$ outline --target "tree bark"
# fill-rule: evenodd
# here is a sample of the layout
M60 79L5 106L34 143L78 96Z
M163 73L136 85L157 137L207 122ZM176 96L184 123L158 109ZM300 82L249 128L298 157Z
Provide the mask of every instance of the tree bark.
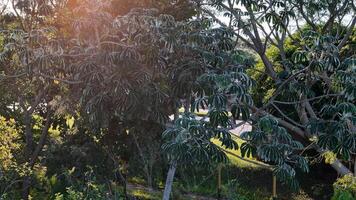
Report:
M356 157L355 155L354 162L354 175L356 178Z
M50 112L52 111L48 111L47 116L45 120L46 120L43 128L42 131L39 141L34 151L31 156L29 163L29 164L32 169L37 159L45 144L48 134L49 129L51 125L52 112L51 114Z
M281 119L277 118L278 121L280 125L284 127L293 133L305 139L306 138L308 138L309 134L310 133L307 133L301 129L297 127L296 127L289 123ZM352 173L341 161L336 158L334 162L330 164L337 172L340 175L344 176L344 175ZM313 145L313 148L320 153L326 152L323 150L319 147L317 145Z
M170 165L170 166L167 176L165 186L164 192L162 200L169 200L170 195L172 188L175 172L177 167L177 164L174 160Z
M30 193L29 189L31 184L31 180L30 176L27 176L23 178L22 189L22 199L24 200L28 200L29 198L29 191Z
M30 114L26 111L25 114L24 122L25 126L25 150L24 155L26 160L30 160L31 154L33 147L33 136L31 122L32 118ZM29 176L25 176L23 179L22 186L22 199L24 200L28 200L30 184L31 181Z
M51 123L51 119L52 115L51 111L48 111L45 121L44 127L43 127L39 141L35 149L32 154L33 142L33 137L31 124L30 119L31 121L31 116L26 116L26 120L30 120L25 122L26 126L25 128L26 134L26 150L25 154L28 160L28 163L31 170L35 164L37 159L39 155L42 150L46 140ZM31 177L29 176L25 176L23 180L22 189L22 196L23 200L27 200L29 197L29 191L31 184Z
M341 160L335 159L333 163L329 164L337 171L337 173L342 176L349 174L353 174L352 173L344 164L339 161Z
M122 173L121 172L119 168L119 166L116 167L118 167L117 172L117 174L116 172L119 182L121 182L121 183L123 187L123 192L126 200L128 200L129 199L127 191L127 183L126 179Z
M135 144L139 153L140 156L144 166L143 169L144 173L145 171L147 183L149 190L153 190L152 178L151 171L151 167L150 167L152 163L151 163L149 158L146 159L146 158L141 147L140 146L139 142L138 142L137 138L134 133L131 133Z
M284 120L277 117L275 117L280 125L287 129L288 130L295 135L299 136L301 138L306 139L311 137L308 132L305 131L299 128L288 122L284 121ZM338 174L343 176L344 175L352 173L341 161L336 158L334 162L330 164L335 170ZM255 112L260 112L260 113L265 115L268 114L267 112L263 110L259 110L259 109L255 107L251 107L251 109ZM323 150L319 147L317 145L313 145L313 148L320 153L326 152Z
M273 65L270 60L269 60L264 52L262 54L262 52L259 54L262 61L265 66L266 72L275 82L276 80L276 83L279 83L280 81L273 67Z
M24 121L25 127L25 158L28 159L30 158L32 150L33 150L33 140L32 125L32 121L31 123L32 118L31 114L26 111L24 115L25 115Z

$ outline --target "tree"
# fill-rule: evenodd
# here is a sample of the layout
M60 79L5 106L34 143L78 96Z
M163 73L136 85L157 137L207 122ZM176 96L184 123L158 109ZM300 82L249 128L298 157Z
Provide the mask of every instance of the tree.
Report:
M172 65L173 89L179 97L185 99L185 114L175 120L173 127L169 128L164 134L166 141L163 147L170 157L171 165L167 177L164 199L168 199L177 163L182 164L195 161L199 163L214 160L218 162L224 161L224 153L210 140L214 138L219 139L226 148L238 149L238 146L231 137L229 130L236 128L236 119L250 120L250 108L253 104L249 91L254 82L246 75L245 70L251 67L252 62L250 57L244 52L237 49L233 40L233 31L226 28L211 28L207 19L191 21L184 30L183 36L188 38L186 43L180 39L176 39L185 47L172 50L178 55L177 61L170 63L178 63L178 65ZM293 166L304 171L308 171L307 161L301 156L288 157L295 151L301 151L303 146L298 142L293 140L284 128L280 127L274 118L266 116L259 121L258 117L251 122L260 124L259 129L247 136L245 140L258 139L253 143L258 144L262 147L258 149L249 141L240 147L243 154L252 155L257 154L267 162L274 162L276 166L276 173L283 177L285 182L291 182L296 187L296 181L294 180L295 172L291 170ZM202 108L210 109L206 119L197 120L194 112ZM273 153L282 151L286 154Z
M10 103L16 109L19 103L22 107L17 110L21 118L25 114L26 156L25 161L29 160L30 166L33 166L44 145L49 129L52 125L54 109L63 104L74 111L80 112L80 118L86 119L97 134L114 163L118 164L114 153L117 135L142 128L137 125L130 127L136 122L140 121L144 124L153 124L159 128L164 127L168 117L172 112L172 99L167 95L168 91L163 73L166 64L165 55L168 51L169 39L173 32L170 26L173 17L159 13L171 9L175 6L167 2L158 2L154 3L160 10L154 10L136 9L123 16L129 9L125 11L118 17L111 15L117 11L111 8L112 4L102 1L87 1L77 4L72 1L67 3L60 1L11 1L17 21L18 29L9 28L3 31L4 41L4 48L1 56L2 66L12 66L4 69L3 82L11 83L17 91L9 94L10 98L9 102L3 102L6 109ZM35 114L45 119L41 136L36 148L34 146L32 127ZM28 199L28 190L30 186L30 178L25 176L23 197ZM19 100L15 97L21 97L25 90L27 96ZM188 2L178 1L179 5L186 6ZM74 12L69 12L69 6L75 7ZM75 103L66 104L67 99ZM125 181L121 173L121 181ZM180 18L190 17L185 15Z
M194 16L195 12L192 2L188 0L177 0L179 1L173 0L129 0L131 1L124 0L112 0L111 2L112 4L111 9L114 16L127 14L132 8L146 8L151 9L153 8L158 9L160 14L167 14L172 16L178 21L186 20L193 16Z
M224 90L232 90L231 95L235 95L238 91L242 95L246 95L244 99L248 102L249 98L245 92L252 84L244 73L244 63L237 59L240 55L239 52L234 51L234 45L231 39L231 32L223 28L219 29L211 28L211 24L209 20L203 19L198 19L190 22L177 31L176 38L177 43L173 46L172 51L174 55L169 63L171 63L169 67L173 94L179 99L184 100L185 114L179 118L178 113L175 114L175 121L172 127L167 130L164 134L166 142L163 146L163 150L167 153L170 161L170 166L166 181L166 185L163 199L168 199L169 197L177 164L183 164L194 163L194 159L197 163L207 163L213 161L221 162L226 160L225 154L216 146L210 140L215 137L221 140L223 145L229 148L237 148L237 144L233 140L227 130L231 125L227 109L227 97ZM202 107L211 109L209 113L210 122L196 119L194 112ZM219 86L231 86L231 88L219 88ZM243 81L234 85L234 81ZM193 105L189 104L194 101Z
M355 60L349 52L354 51L349 38L353 37L356 20L354 16L354 5L348 1L323 1L319 2L295 0L271 1L249 0L222 0L194 1L196 5L189 10L189 15L179 13L174 9L192 5L192 1L178 1L172 9L170 1L133 1L134 6L154 5L157 9L124 9L117 14L109 1L84 1L78 4L71 0L68 5L61 1L31 1L13 0L12 4L16 20L6 29L1 32L2 52L0 56L1 84L1 116L14 116L23 130L24 146L21 163L28 163L30 170L34 167L46 142L50 127L54 127L59 117L58 108L65 104L69 113L83 121L85 128L90 128L93 140L106 152L114 167L120 169L118 136L131 135L139 152L141 146L137 137L146 127L153 126L155 131L165 129L163 150L170 163L166 184L164 199L169 198L176 168L193 160L199 164L225 161L225 155L218 147L212 144L211 139L218 138L226 148L239 148L244 156L254 156L274 166L274 173L283 181L296 188L298 184L295 178L296 170L309 171L302 143L322 154L332 151L338 156L330 163L342 175L350 172L341 161L355 159ZM245 73L247 69L260 71L269 80L267 86L271 94L263 100L250 95L255 81ZM237 119L253 125L253 131L240 135L246 142L240 147L232 140L229 130L238 126ZM252 58L238 47L241 43L254 51L261 61L261 68L254 68ZM31 179L27 174L23 180L23 198L27 200ZM200 119L195 112L206 107L209 111L207 117ZM275 60L267 52L267 48L276 48L280 58ZM292 53L288 54L285 44L290 39L295 46ZM295 22L301 37L296 37L291 29L291 21ZM224 23L214 12L223 12L228 21ZM126 189L126 180L119 169L119 180ZM196 18L188 20L192 10L197 11ZM144 168L149 178L150 163ZM343 19L349 19L352 15L349 25L343 24ZM178 109L183 106L185 110L184 114L179 114ZM41 128L40 134L35 131L35 125ZM301 26L298 21L305 21L306 26ZM168 118L175 115L174 123ZM175 15L181 22L165 12Z
M66 82L74 85L71 89L75 101L80 103L79 109L83 117L87 116L94 130L107 130L98 132L98 138L107 138L108 143L103 144L112 158L116 157L115 152L117 135L133 134L134 141L138 138L134 137L149 124L154 124L159 130L166 126L169 117L177 106L173 104L176 98L171 96L167 82L168 77L164 74L170 59L174 54L170 51L175 42L174 33L177 29L176 22L172 16L161 14L156 9L134 9L124 16L114 16L108 11L110 6L104 2L87 1L76 7L76 11L81 17L73 19L74 33L69 35L61 56L65 61L65 76ZM148 174L150 166L146 165L146 174ZM121 182L126 183L121 173ZM112 161L118 165L117 159Z
M53 12L60 4L59 0L54 2L42 1L11 1L14 16L10 25L1 31L1 52L0 56L1 68L0 66L1 73L0 77L2 94L1 99L7 100L1 102L6 109L0 114L10 118L14 118L22 130L24 141L23 153L19 157L19 161L31 171L36 164L48 137L50 127L56 122L57 118L55 112L58 108L56 104L60 98L58 93L63 92L63 85L45 77L49 76L57 77L61 70L56 66L61 66L62 61L58 56L59 51L58 44L53 44L52 36L55 32L51 27L51 19L53 19ZM23 199L29 199L29 190L31 183L31 175L27 173L23 178ZM39 132L36 131L35 126L40 128Z
M167 14L172 16L178 21L182 21L190 19L191 17L195 15L195 11L192 2L188 0L177 0L179 1L173 0L111 0L106 2L107 8L106 6L105 11L109 13L113 16L122 16L128 14L131 10L136 8L155 9L161 14ZM82 1L74 0L69 0L66 4L66 9L71 10L75 9L84 4ZM71 13L76 15L76 17L83 16L82 13L79 12L75 13ZM102 1L98 1L98 3L103 3Z
M310 147L322 154L329 150L335 152L341 160L350 161L354 152L355 146L353 142L355 135L354 93L355 89L354 58L339 56L343 49L352 47L347 43L354 32L354 28L356 21L354 4L350 1L260 1L250 0L244 1L224 0L197 1L198 8L203 15L209 17L222 27L233 30L235 39L243 43L257 53L263 64L262 71L271 81L273 91L260 107L250 106L252 122L255 117L262 119L266 116L273 116L279 126L284 127L295 138L299 138ZM254 143L263 139L267 135L254 131L244 136L247 141L244 145L252 145L245 151L251 151L257 147L257 155L266 161L279 162L274 159L276 150L272 150L270 154ZM334 159L331 165L339 174L344 175L350 173L349 169L338 159ZM285 46L287 40L291 40L296 46L296 52L288 58ZM270 47L278 49L279 63L274 62L265 50ZM303 34L299 39L293 36L293 25ZM212 8L219 11L228 19L226 23L221 20ZM300 31L304 27L303 23L311 27L306 31ZM349 19L346 25L340 26L345 18ZM281 109L284 105L289 105L288 111ZM260 130L260 123L253 123L259 126L255 129ZM331 31L335 26L338 31ZM288 115L293 112L292 118ZM269 129L275 129L268 125Z

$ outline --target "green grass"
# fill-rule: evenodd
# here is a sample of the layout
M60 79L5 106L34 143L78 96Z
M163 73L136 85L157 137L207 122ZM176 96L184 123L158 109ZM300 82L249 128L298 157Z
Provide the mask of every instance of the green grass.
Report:
M249 162L239 158L233 155L227 153L227 155L229 159L231 164L237 167L244 168L259 168L260 166ZM221 142L217 139L213 139L212 142L220 147L224 148L227 151L231 153L236 155L241 156L241 152L240 149L234 150L236 149L228 149L221 146ZM199 112L194 112L196 115L201 116L205 116L209 113L205 110L199 110ZM241 145L244 141L241 139L237 137L232 135L234 138L234 139L238 144L238 146L242 146ZM244 158L248 160L253 160L259 163L264 164L262 163L257 161L251 157L247 158ZM184 108L180 108L178 112L182 113L184 112ZM230 115L231 115L230 111L229 114Z
M150 191L146 188L132 188L130 189L129 190L129 194L141 200L161 200L162 198L162 191L154 190L155 191ZM176 186L173 186L174 189L173 190L171 196L172 194L172 199L177 200L191 200L192 198L188 195L184 195L178 190Z
M159 192L151 192L141 189L135 189L128 192L131 194L131 195L136 197L137 198L145 200L161 200L162 196L163 195Z
M233 155L227 153L227 157L229 158L231 164L237 167L244 168L259 168L260 166L249 162L239 158ZM240 149L228 149L221 146L221 142L217 139L213 139L212 142L220 147L224 148L227 151L231 153L236 155L241 156L241 152ZM196 115L201 116L205 116L209 113L205 110L199 110L199 112L195 112ZM241 139L237 137L232 135L234 138L234 139L238 144L238 146L242 146L241 145L244 141ZM263 166L263 163L257 161L251 157L247 158L244 159L251 160L252 160L262 164ZM184 108L180 108L178 112L182 113L184 112ZM229 114L230 115L231 115L230 111Z
M259 168L262 167L258 165L244 160L237 157L233 155L226 153L226 154L230 161L230 163L234 166L241 168ZM240 149L228 149L221 146L221 142L217 139L213 139L212 142L218 146L224 148L226 151L236 155L241 156L241 152ZM237 141L239 148L244 141L241 139L236 137L234 137L234 141L235 139L236 143ZM263 164L263 163L257 161L253 158L251 157L247 157L243 159L250 160Z

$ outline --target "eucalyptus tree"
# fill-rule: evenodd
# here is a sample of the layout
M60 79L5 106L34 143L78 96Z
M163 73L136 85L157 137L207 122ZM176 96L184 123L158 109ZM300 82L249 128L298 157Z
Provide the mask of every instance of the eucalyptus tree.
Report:
M282 157L286 156L290 159L303 152L284 150L280 145L274 145L280 131L289 133L321 154L328 152L333 152L335 156L331 161L331 165L341 176L351 172L342 161L355 163L355 122L355 55L346 52L355 52L351 37L354 33L356 20L355 13L355 2L347 0L327 1L279 0L208 0L206 1L195 1L198 9L202 15L212 19L219 26L233 31L235 41L243 44L254 51L263 64L262 73L270 79L272 85L270 95L261 100L264 103L260 106L249 105L250 117L255 127L254 131L241 135L248 141L241 147L243 152L250 152L265 161L270 162L279 166ZM275 48L280 61L272 60L266 50L270 47ZM285 48L286 41L291 41L295 46L295 51L292 55ZM294 170L286 166L285 171L289 173L289 177L293 177ZM292 34L297 31L302 34L300 38ZM289 109L283 109L287 104ZM304 159L298 156L297 160ZM279 175L279 170L274 172ZM277 124L280 128L274 128ZM301 160L304 164L306 160Z

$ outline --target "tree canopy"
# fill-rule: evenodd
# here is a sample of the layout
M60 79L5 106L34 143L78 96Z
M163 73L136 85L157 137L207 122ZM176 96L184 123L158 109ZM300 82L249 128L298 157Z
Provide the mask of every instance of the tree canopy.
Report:
M113 0L109 1L91 0L79 1L9 0L1 12L0 49L0 133L0 180L6 180L6 184L0 184L0 192L8 190L7 184L21 183L21 189L17 186L9 195L21 192L22 199L32 198L34 181L41 182L41 173L53 175L44 190L56 191L55 184L56 175L65 168L63 183L75 183L74 171L81 171L78 177L93 178L90 174L102 167L102 182L118 181L123 188L124 196L128 199L126 169L127 163L140 161L143 165L142 170L149 187L153 186L155 173L153 167L160 164L162 171L168 170L165 188L163 199L169 199L176 171L179 167L195 165L200 166L229 162L224 149L239 149L243 158L254 158L271 166L274 174L281 181L294 189L299 189L298 172L310 172L311 156L322 156L341 176L356 173L356 112L355 3L349 0L320 1L290 0L179 0L133 1ZM90 195L101 195L101 189L93 188L89 185L83 188L80 181L77 188L67 186L64 193L82 198L85 192L91 191ZM70 155L61 168L52 167L60 162L56 156L68 153L67 146L79 155ZM230 131L247 123L253 130L233 135ZM77 156L93 166L84 166L70 159ZM48 192L48 199L60 198L61 193ZM91 159L88 152L103 158ZM222 146L216 145L215 140L219 140ZM240 145L235 137L243 141ZM202 115L200 111L208 112Z

